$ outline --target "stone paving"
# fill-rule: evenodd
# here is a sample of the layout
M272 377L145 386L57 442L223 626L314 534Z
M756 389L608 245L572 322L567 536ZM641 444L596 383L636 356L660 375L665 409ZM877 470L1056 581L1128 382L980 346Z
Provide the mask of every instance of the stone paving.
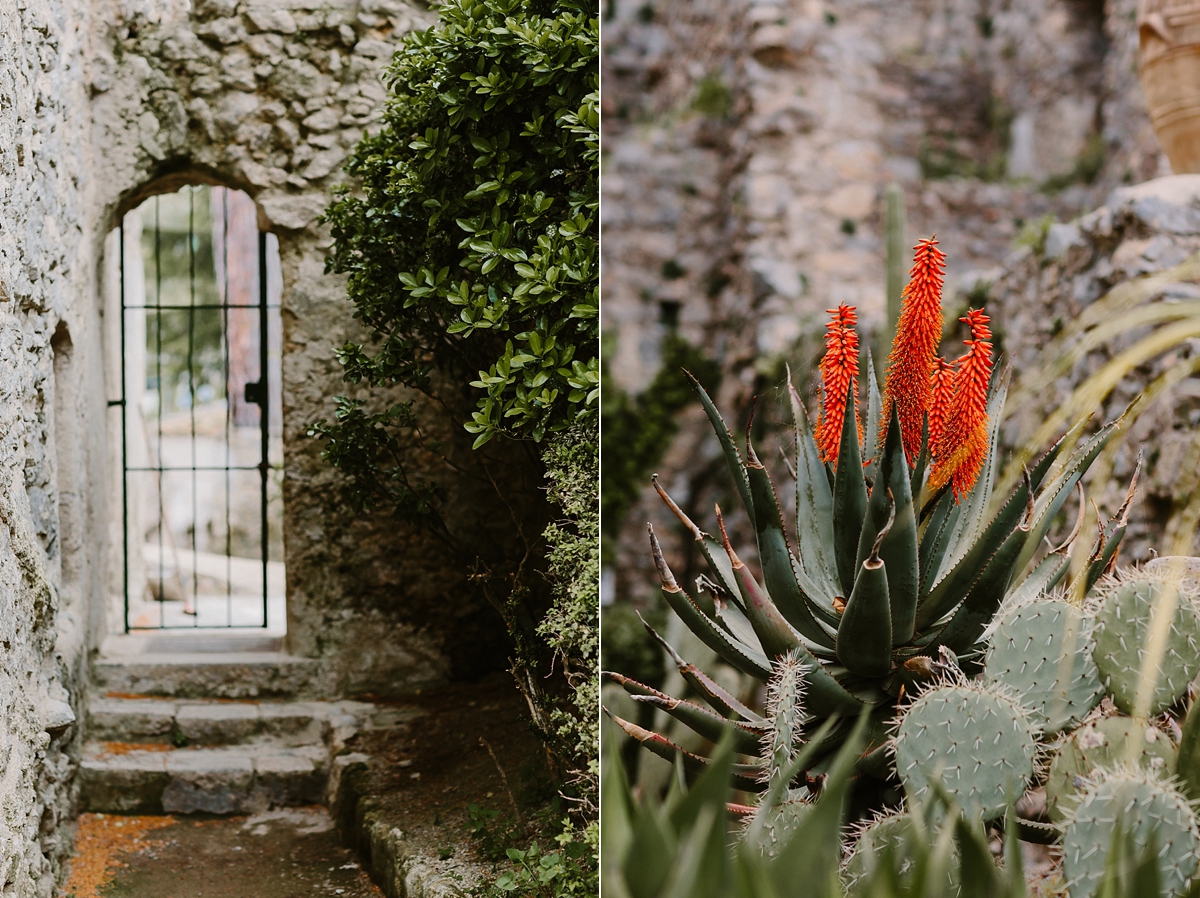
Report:
M80 821L77 841L79 848L62 893L70 898L303 898L322 896L361 898L383 895L362 869L353 853L341 844L341 837L323 808L307 807L225 818L123 817L100 814L84 814Z

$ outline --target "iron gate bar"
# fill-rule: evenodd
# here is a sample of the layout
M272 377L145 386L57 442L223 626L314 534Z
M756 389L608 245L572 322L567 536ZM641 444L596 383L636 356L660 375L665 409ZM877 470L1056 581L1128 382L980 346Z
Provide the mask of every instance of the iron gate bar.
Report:
M245 309L260 309L260 303L252 304L233 304L226 306L219 304L198 304L194 305L180 304L150 304L139 306L128 306L126 310L187 310L191 309L202 310ZM276 309L281 308L280 304L268 304L268 309Z
M130 467L126 469L131 472L162 472L173 471L177 472L218 471L234 470L239 471L259 471L261 465L250 465L237 466L215 465L209 466L203 465L161 466Z
M122 408L121 426L124 629L208 629L238 626L232 620L232 472L259 471L262 581L262 618L261 629L269 626L269 588L270 530L268 488L270 470L269 325L268 311L281 309L281 303L269 303L268 240L266 232L258 232L259 297L257 303L230 303L229 224L228 189L222 191L222 256L224 280L221 303L196 303L196 280L195 187L190 187L188 201L189 304L162 302L162 239L160 197L155 195L154 274L155 302L127 306L124 218L118 223L121 375L121 397L106 404ZM158 625L136 626L130 615L130 552L129 473L155 473L158 496ZM198 465L196 421L196 311L219 310L222 316L221 339L225 397L224 447L226 465ZM165 582L166 514L163 472L192 472L192 593L196 615L187 626L165 623ZM149 453L151 464L137 467L129 464L127 340L126 312L154 313L154 370L157 398L155 416L156 451ZM225 472L226 620L224 624L199 622L198 472ZM260 462L255 465L233 465L232 443L234 399L230 386L231 368L230 313L230 309L258 310L258 341L259 381L246 384L245 401L260 406ZM187 363L191 465L164 465L163 449L165 388L163 382L163 312L187 311Z
M162 466L162 415L164 394L161 374L162 360L162 314L158 311L155 316L156 326L156 415L158 440L156 447L159 465ZM159 504L158 533L159 551L158 555L159 575L159 609L160 627L165 626L165 598L164 541L165 506L162 487L162 480L159 476L157 487ZM155 227L154 242L156 303L161 302L161 257L160 197L155 195Z
M199 610L197 538L198 524L198 489L197 474L195 410L196 395L194 379L195 277L194 188L188 188L188 203L189 297L193 308L188 310L188 346L187 355L191 465L192 505L192 556L193 568L192 599L193 625L198 625ZM187 612L187 599L185 598L185 615ZM162 297L156 297L156 302L160 302Z
M121 358L120 363L121 395L119 402L121 411L122 463L122 522L123 544L123 617L124 629L127 634L130 630L129 609L129 545L128 496L127 419L128 415L127 396L125 305L125 240L124 215L120 221L118 238L119 248L119 276L120 282L119 293L121 308L119 325Z
M223 311L223 349L224 380L226 388L226 403L224 427L225 447L225 460L228 465L231 458L231 427L233 412L233 401L229 391L230 371L229 307ZM231 476L227 469L225 476L225 516L227 624L231 624L232 584L232 534L230 514L231 500ZM221 296L224 304L229 304L228 227L229 222L228 207L228 191L221 192L222 213L222 248L224 284Z
M263 627L267 627L268 613L269 522L268 517L269 432L268 345L269 341L267 305L268 293L267 246L267 233L260 230L258 235L260 304L259 315L259 391L261 450L261 537L263 592Z

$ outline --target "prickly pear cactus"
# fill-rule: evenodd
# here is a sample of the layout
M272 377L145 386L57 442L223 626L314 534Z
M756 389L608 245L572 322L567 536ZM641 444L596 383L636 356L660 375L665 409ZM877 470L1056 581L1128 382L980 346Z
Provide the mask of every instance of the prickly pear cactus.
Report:
M986 661L984 676L986 681L1002 684L1019 694L1023 705L1047 735L1056 733L1081 720L1101 700L1102 688L1092 654L1090 623L1079 608L1061 598L1036 600L1011 609L1003 616L992 637Z
M786 845L790 837L798 828L812 808L811 804L801 799L800 794L801 790L790 790L784 800L773 806L760 803L754 815L753 825L748 826L744 834L745 843L756 847L767 856L775 856L781 845Z
M921 852L914 850L923 843L927 844L933 837L928 827L906 811L877 817L859 831L852 852L843 868L843 879L848 897L855 898L861 897L877 865L886 861L893 865L899 884L904 888L909 887L912 873L912 858ZM948 898L959 896L961 879L957 842L954 842L947 860L943 891L931 890Z
M1064 827L1062 850L1064 870L1071 898L1091 898L1104 874L1106 861L1118 822L1130 833L1136 850L1143 850L1153 835L1158 851L1160 881L1165 894L1180 895L1187 889L1196 871L1200 840L1196 819L1186 799L1164 778L1146 771L1119 769L1114 772L1101 774L1085 792Z
M1046 783L1047 811L1053 820L1060 821L1067 817L1076 800L1079 791L1098 769L1110 769L1119 765L1128 765L1169 775L1175 772L1176 752L1167 735L1146 723L1125 717L1108 717L1076 729L1060 748L1051 763Z
M927 689L905 712L895 733L894 748L897 769L909 802L928 799L931 780L947 791L964 809L981 813L987 820L1004 812L1010 798L1016 801L1034 772L1037 728L1027 712L1000 688L974 683L964 683Z
M776 851L800 825L811 806L803 800L802 790L789 788L788 779L798 750L803 744L803 726L807 719L802 706L804 687L804 666L795 653L789 652L773 664L774 672L769 682L766 707L766 728L762 740L761 754L766 764L760 778L769 790L749 820L744 836L747 843L755 845L770 857Z
M1101 590L1103 604L1095 623L1093 656L1105 688L1121 711L1131 714L1141 711L1148 717L1159 714L1183 696L1189 684L1200 671L1200 610L1197 606L1198 595L1184 581L1142 571L1131 573L1108 582ZM1164 614L1172 607L1169 627L1163 631L1165 639L1159 643L1157 671L1150 670L1157 614ZM1144 675L1155 676L1153 690L1149 694L1149 707L1136 709Z

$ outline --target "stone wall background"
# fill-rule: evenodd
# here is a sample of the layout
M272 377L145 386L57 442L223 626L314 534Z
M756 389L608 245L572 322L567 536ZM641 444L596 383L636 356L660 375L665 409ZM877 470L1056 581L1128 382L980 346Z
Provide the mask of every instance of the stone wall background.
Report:
M907 244L935 232L948 255L947 308L955 317L987 296L986 285L1001 279L1001 264L1019 242L1037 243L1049 220L1066 221L1100 205L1112 189L1170 173L1148 122L1134 68L1137 41L1134 0L929 0L821 2L817 0L758 0L710 5L613 0L605 6L604 318L606 358L616 382L631 393L646 388L658 367L661 338L672 329L722 362L726 375L717 404L741 426L753 396L768 427L786 414L776 390L788 361L808 399L816 397L806 377L819 356L824 310L844 301L857 306L865 332L877 328L884 313L882 191L889 182L901 184L907 199ZM630 512L605 580L605 599L653 604L656 579L645 547L644 520L654 521L678 576L693 577L697 559L647 484L643 501ZM681 429L657 470L674 498L706 528L711 522L712 500L722 498L725 473L703 414L695 407L681 415ZM1017 347L1025 335L1010 330L1007 307L994 316L999 350ZM769 440L758 455L777 459L777 446Z
M77 707L94 608L103 608L103 551L95 534L106 520L105 493L88 487L105 481L103 441L87 441L87 433L103 432L105 409L97 336L99 330L88 202L88 116L82 40L87 24L73 4L51 1L35 4L6 0L0 3L0 195L0 479L0 699L0 886L4 895L50 895L69 838L70 778L76 752L71 706Z
M151 195L202 181L244 190L256 200L260 225L279 236L284 286L285 537L289 582L289 650L323 660L320 691L331 694L408 692L450 678L473 676L503 663L508 642L485 592L504 590L509 570L471 570L448 563L438 543L379 515L354 515L340 504L338 477L306 436L307 424L332 413L332 396L345 391L331 349L354 335L341 281L322 272L330 234L317 223L351 146L376 123L385 92L379 77L400 35L433 21L428 8L396 0L0 0L0 475L0 895L50 896L68 849L77 728L69 725L87 687L87 663L109 629L104 613L119 561L119 502L114 504L111 431L119 420L106 403L119 394L114 359L117 322L103 317L103 297L120 287L112 230L123 214ZM416 473L447 480L447 524L461 539L496 549L483 560L517 556L541 536L546 505L533 458L521 446L493 446L473 455L460 423L475 400L465 389L442 385L439 404L426 400L428 425L412 454ZM464 471L447 478L447 460Z

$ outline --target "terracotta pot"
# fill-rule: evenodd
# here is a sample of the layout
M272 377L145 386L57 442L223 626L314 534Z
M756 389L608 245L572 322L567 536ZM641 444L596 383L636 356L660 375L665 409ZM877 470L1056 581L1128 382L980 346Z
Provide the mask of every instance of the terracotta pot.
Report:
M1139 44L1139 74L1151 121L1175 174L1200 172L1200 2L1173 0L1140 0L1138 10Z

